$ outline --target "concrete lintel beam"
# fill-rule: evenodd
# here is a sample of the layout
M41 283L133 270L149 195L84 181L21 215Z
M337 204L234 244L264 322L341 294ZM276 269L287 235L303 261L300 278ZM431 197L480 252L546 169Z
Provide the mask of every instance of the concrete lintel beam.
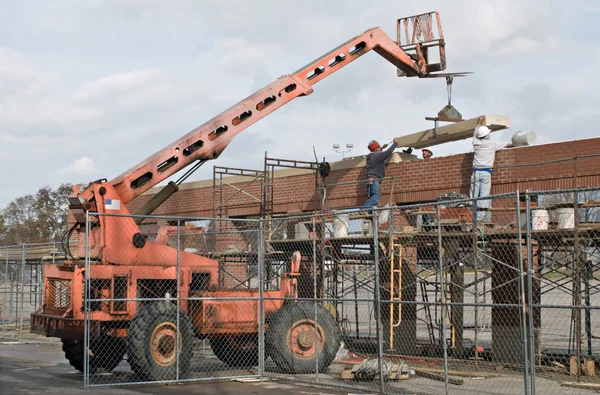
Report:
M472 137L474 129L480 117L470 119L449 124L438 127L438 135L436 138L434 128L426 130L394 139L398 144L399 147L411 147L417 149L427 148L445 143L466 139ZM510 118L498 115L483 115L484 119L483 125L488 126L493 132L505 129L510 127ZM443 123L440 120L440 125Z

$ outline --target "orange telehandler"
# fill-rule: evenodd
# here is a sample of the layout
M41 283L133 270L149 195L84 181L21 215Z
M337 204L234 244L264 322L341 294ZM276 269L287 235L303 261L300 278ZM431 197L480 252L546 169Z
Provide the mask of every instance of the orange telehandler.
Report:
M189 369L194 338L208 338L217 357L230 366L256 366L258 362L258 343L259 319L258 290L237 290L219 289L219 261L175 249L162 243L149 241L140 231L139 226L144 217L131 216L126 206L128 202L189 165L194 165L176 182L170 182L135 214L142 216L150 214L178 189L178 185L206 161L217 158L238 133L295 98L311 94L313 85L372 50L397 67L398 76L426 78L441 75L430 73L445 70L445 47L438 12L398 19L398 40L393 40L379 28L372 28L351 39L290 75L284 75L112 180L93 181L84 188L74 187L67 203L74 222L66 234L67 243L78 232L79 251L58 264L44 265L44 305L31 316L31 331L62 339L65 356L76 369L84 370L85 296L91 299L106 298L110 302L89 304L89 371L114 369L126 355L132 370L138 375L151 380L176 378L176 365L183 374ZM280 290L264 290L264 310L266 357L270 356L279 367L291 373L307 373L325 369L334 359L340 343L337 325L332 315L322 306L317 307L317 330L315 330L315 305L297 300L300 255L295 252L289 271L282 275ZM180 298L179 308L164 297ZM430 56L430 48L439 48L438 56ZM180 343L180 353L175 352L176 343ZM89 262L89 274L84 272Z

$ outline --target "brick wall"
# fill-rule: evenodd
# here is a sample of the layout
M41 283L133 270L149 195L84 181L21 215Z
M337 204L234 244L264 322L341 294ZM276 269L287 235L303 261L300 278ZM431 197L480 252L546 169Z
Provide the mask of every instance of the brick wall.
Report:
M600 185L600 157L590 157L573 160L574 156L600 154L600 138L589 139L501 150L497 153L492 181L492 194L513 192L517 190L545 190ZM468 194L472 160L472 152L450 156L389 164L386 171L386 177L391 179L382 184L382 204L387 203L393 193L393 201L398 204L416 203L434 201L438 195L451 191ZM274 213L292 213L320 208L320 196L315 187L315 177L313 173L274 178ZM158 215L176 215L213 216L213 186L209 185L199 188L183 189L173 196L154 213ZM357 184L331 186L327 190L327 209L350 207L362 204L366 200L364 184ZM244 194L240 194L227 203L227 215L233 217L259 214L258 202ZM363 166L340 170L333 170L326 181L328 185L364 180L366 170ZM142 195L127 205L133 213L150 199L151 195ZM247 188L248 193L259 196L259 183ZM535 163L562 160L556 163L541 164L536 166L521 166ZM224 189L223 200L235 191L230 187L227 193ZM246 183L235 184L239 189ZM578 175L575 182L573 175Z

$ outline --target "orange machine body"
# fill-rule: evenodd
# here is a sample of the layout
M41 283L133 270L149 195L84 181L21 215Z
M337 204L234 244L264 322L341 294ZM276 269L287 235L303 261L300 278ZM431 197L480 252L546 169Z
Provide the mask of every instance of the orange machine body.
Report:
M393 64L398 70L398 76L426 78L433 72L443 70L445 66L444 42L437 12L399 19L397 41L390 38L379 28L372 28L346 42L291 74L281 77L185 135L112 180L95 181L82 189L76 187L68 200L70 212L75 220L72 230L79 232L79 252L59 265L46 265L44 276L45 295L44 306L31 316L32 331L64 339L84 339L85 262L89 262L89 298L113 300L94 304L90 309L90 334L126 336L128 324L143 303L150 299L178 297L181 308L188 314L200 336L210 333L255 333L258 329L258 290L227 290L218 288L219 265L217 261L167 246L164 228L153 243L141 234L138 224L125 207L131 200L189 165L217 158L238 133L292 100L313 93L312 86L372 50ZM297 253L288 273L282 274L280 290L264 290L264 309L266 320L283 306L283 298L296 298L298 294L299 258ZM439 47L439 63L430 62L429 49ZM439 35L434 37L433 32L436 22ZM171 182L172 194L177 190L177 185Z

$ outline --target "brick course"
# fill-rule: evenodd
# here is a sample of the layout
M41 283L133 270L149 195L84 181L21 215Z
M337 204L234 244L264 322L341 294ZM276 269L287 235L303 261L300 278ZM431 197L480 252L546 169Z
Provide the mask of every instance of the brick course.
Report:
M589 139L501 150L496 153L495 169L492 178L492 194L509 193L518 190L544 190L600 186L600 157L572 158L576 156L600 154L600 138ZM434 201L438 195L451 191L468 194L473 153L464 153L450 156L388 164L386 171L387 180L382 184L382 205L388 203L391 194L396 205ZM273 187L274 193L274 212L282 214L320 209L320 195L315 186L315 177L312 173L275 178ZM213 215L213 186L201 187L181 190L173 196L154 213L158 215L183 215L209 217ZM330 209L357 206L363 203L366 198L364 183L332 186L328 188L326 208ZM254 216L259 214L259 206L257 201L244 194L239 194L226 203L227 215L231 217ZM338 184L363 180L366 172L364 166L340 170L333 170L326 180L326 184ZM150 199L151 195L143 195L128 204L129 211L134 212ZM260 186L257 182L244 190L260 198ZM228 199L235 190L224 186L223 191L223 200ZM556 160L567 159L559 162L528 166L523 165ZM233 185L240 188L246 184L241 182ZM576 169L577 178L572 177Z

